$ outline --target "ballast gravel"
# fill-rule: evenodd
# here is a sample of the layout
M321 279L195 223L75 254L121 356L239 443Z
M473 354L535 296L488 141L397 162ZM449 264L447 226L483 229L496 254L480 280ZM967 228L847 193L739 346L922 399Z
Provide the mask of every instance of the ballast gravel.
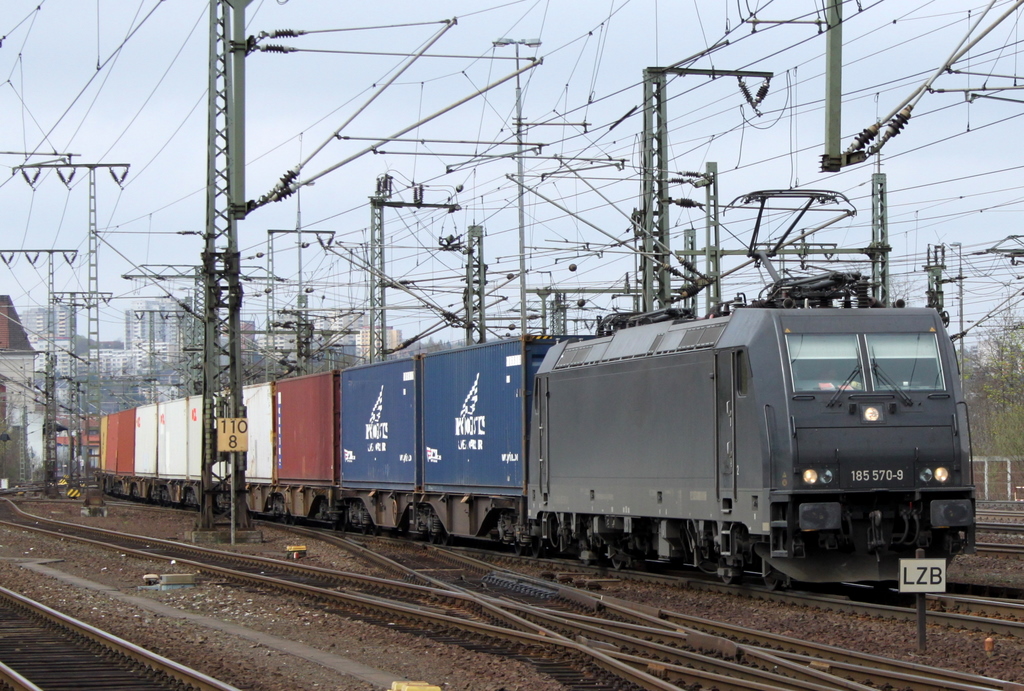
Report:
M3 586L238 687L260 691L388 688L352 677L248 639L130 606L101 592L87 590L28 571L16 563L20 560L61 560L48 566L132 595L146 597L182 611L211 617L302 644L390 674L397 680L422 680L451 691L552 691L565 688L524 663L426 639L320 610L292 596L265 593L213 579L202 579L198 587L166 591L138 590L144 574L188 571L162 561L137 559L0 525L0 582ZM985 652L986 633L929 626L927 653L918 653L915 623L883 620L702 591L668 588L612 579L602 587L610 595L664 609L895 658L1024 684L1024 640L993 635L994 651ZM42 516L159 538L181 540L194 528L194 516L110 504L107 518L85 518L80 515L81 503L65 502L22 502L23 510ZM958 556L947 571L949 580L1024 587L1024 571L1016 560ZM305 539L308 564L387 578L388 575L331 545ZM234 546L237 551L281 558L295 538L262 525L263 543Z

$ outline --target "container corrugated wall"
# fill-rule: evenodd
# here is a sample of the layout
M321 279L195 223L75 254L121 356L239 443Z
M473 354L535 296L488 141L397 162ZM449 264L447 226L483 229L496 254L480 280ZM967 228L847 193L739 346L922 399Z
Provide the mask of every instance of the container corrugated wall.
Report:
M275 453L275 431L274 426L273 383L266 383L244 387L243 397L248 423L248 444L246 476L247 482L269 484L274 481Z
M417 396L419 359L400 359L346 370L341 373L342 429L341 435L342 449L341 480L343 487L393 489L415 489L421 483L419 478L418 407Z
M340 418L338 400L339 389L337 371L291 379L279 380L275 386L276 432L277 436L276 470L278 483L335 484L338 469Z
M546 339L537 341L514 339L425 355L423 359L423 488L430 491L479 492L502 494L521 494L524 490L525 443L524 418L531 397L533 376L543 356L554 342Z
M135 436L134 453L135 465L134 470L135 474L140 476L155 477L157 473L158 443L158 404L151 404L135 408Z
M119 475L125 476L134 474L135 468L136 409L128 409L115 414L110 419L116 419L116 437L112 437L114 449L108 448L108 454L113 454L113 466L107 469Z

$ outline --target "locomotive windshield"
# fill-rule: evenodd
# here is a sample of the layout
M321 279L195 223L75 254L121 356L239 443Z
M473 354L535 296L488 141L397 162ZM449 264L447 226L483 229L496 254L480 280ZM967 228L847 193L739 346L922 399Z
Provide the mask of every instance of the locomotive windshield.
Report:
M919 334L869 334L866 338L869 360L873 374L873 385L876 390L890 390L897 387L907 390L930 390L943 389L943 378L934 334L923 333Z
M788 334L787 339L794 390L799 391L834 391L844 387L851 389L864 389L862 370L860 366L858 341L855 334Z
M865 390L867 378L873 391L889 391L940 390L944 388L942 371L935 334L929 333L908 333L904 334L866 334L861 338L854 334L787 334L787 343L794 391Z

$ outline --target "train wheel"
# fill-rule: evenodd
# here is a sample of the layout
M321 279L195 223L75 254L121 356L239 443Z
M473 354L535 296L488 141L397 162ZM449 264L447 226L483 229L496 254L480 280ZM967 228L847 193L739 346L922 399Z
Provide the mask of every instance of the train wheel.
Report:
M737 584L741 581L742 577L741 575L733 573L723 572L725 573L720 574L720 578L725 585L732 585Z
M631 567L633 560L627 555L620 552L614 555L611 559L611 563L614 570L619 571Z
M778 590L784 587L789 588L789 578L783 574L772 568L768 573L762 576L763 581L766 588L772 591Z
M536 558L542 558L548 556L549 550L542 539L539 539L532 544L531 555Z

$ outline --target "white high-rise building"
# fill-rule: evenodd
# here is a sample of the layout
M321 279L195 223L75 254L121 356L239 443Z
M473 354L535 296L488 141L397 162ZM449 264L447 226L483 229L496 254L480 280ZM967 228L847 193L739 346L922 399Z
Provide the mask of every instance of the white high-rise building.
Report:
M137 300L133 301L130 309L125 310L125 349L149 351L152 346L153 351L175 355L180 354L182 345L180 339L183 329L183 320L192 319L175 300L169 298Z

